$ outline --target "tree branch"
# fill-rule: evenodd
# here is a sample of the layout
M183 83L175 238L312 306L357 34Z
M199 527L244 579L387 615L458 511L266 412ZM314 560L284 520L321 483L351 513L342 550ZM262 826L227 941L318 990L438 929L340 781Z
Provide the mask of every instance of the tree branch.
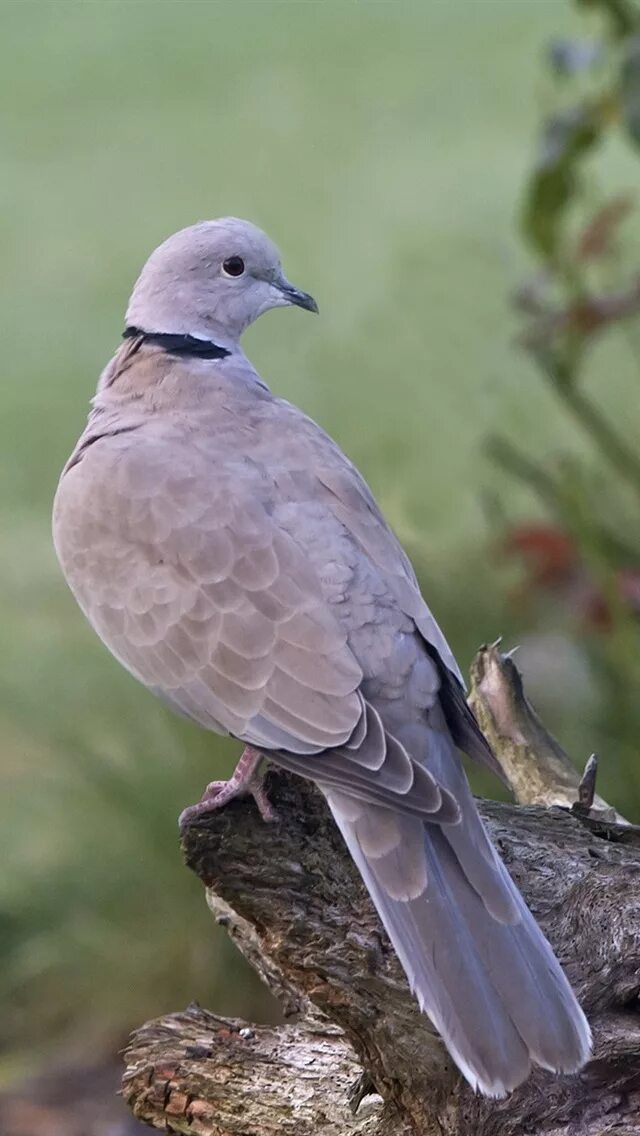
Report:
M185 1011L148 1024L137 1032L127 1052L128 1067L123 1082L123 1091L136 1116L165 1130L202 1136L244 1136L247 1132L279 1133L283 1136L374 1136L378 1132L379 1098L356 1119L349 1108L349 1097L361 1074L352 1049L339 1032L327 1025L323 1031L297 1026L274 1027L254 1026L218 1017L194 1005Z
M251 801L239 801L189 826L182 842L187 863L205 884L211 909L296 1022L278 1027L246 1027L193 1008L146 1025L134 1035L126 1055L124 1094L136 1116L160 1130L200 1136L269 1136L276 1133L322 1136L358 1133L374 1136L518 1136L525 1132L555 1136L640 1135L640 835L635 829L557 809L523 808L481 801L481 811L508 867L555 948L590 1018L596 1042L595 1058L580 1075L558 1078L540 1070L504 1101L489 1101L472 1094L409 992L404 975L319 791L289 774L269 772L267 785L281 819L264 825ZM385 1104L367 1098L353 1116L350 1108L364 1089L355 1083L362 1070Z

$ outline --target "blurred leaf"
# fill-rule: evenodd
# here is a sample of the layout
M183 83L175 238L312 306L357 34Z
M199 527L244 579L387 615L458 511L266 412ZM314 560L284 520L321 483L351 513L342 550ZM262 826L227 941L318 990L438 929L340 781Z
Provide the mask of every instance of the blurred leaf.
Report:
M640 18L640 12L632 0L576 0L578 5L586 8L599 9L609 18L610 24L615 35L621 38L634 32L638 26Z
M620 92L623 122L629 135L636 145L640 145L640 35L636 35L631 38L626 46L625 55L622 65L620 79Z
M542 521L520 522L509 530L503 542L502 549L507 556L518 556L526 565L528 575L527 588L555 588L563 585L574 572L578 558L578 552L574 539L558 525Z
M511 295L511 303L516 310L528 315L537 316L550 315L553 310L549 300L549 286L552 280L546 272L541 272L514 288Z
M599 105L566 108L546 121L536 167L527 187L522 218L522 228L526 240L548 261L554 260L560 252L562 226L566 210L575 193L578 183L577 165L579 160L593 147L599 137L602 126L602 118Z
M554 463L550 472L548 459L542 464L522 451L507 438L494 434L487 439L486 450L488 457L500 467L506 475L527 485L545 508L545 513L549 512L558 520L563 531L568 528L564 497L566 488L563 478L566 463ZM610 560L626 568L634 569L640 562L640 550L624 523L624 517L613 512L608 494L604 504L600 503L597 508L593 493L590 499L590 516L592 532L596 534L598 543ZM534 527L538 522L526 522Z
M579 484L573 485L574 493L564 501L566 523L561 525L536 521L520 523L509 528L499 548L503 555L520 561L524 570L524 580L514 593L514 598L524 599L535 593L553 593L564 602L566 613L578 618L585 629L605 633L612 631L614 616L613 606L620 606L623 614L637 618L640 613L640 569L636 566L614 570L608 557L610 550L601 544L599 533L587 518L587 531L582 528L580 515L586 505L590 512L589 496ZM577 487L581 491L579 496L574 495Z
M585 294L563 306L541 308L537 310L528 309L533 317L517 340L518 344L535 353L542 351L547 352L552 342L565 356L568 349L577 352L584 348L587 340L622 321L637 317L640 313L640 277L636 277L626 288L619 291L602 294Z
M629 193L622 193L617 195L599 209L584 227L579 237L576 250L576 255L579 260L587 261L604 257L612 252L613 241L619 227L635 207L634 197Z
M584 41L561 39L554 39L549 45L548 51L550 63L556 74L562 77L571 77L590 70L603 59L604 51L603 45L597 41Z

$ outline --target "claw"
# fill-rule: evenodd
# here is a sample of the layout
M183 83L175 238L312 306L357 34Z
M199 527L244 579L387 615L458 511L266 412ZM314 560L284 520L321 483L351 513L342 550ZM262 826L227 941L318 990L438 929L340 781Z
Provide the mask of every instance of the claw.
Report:
M251 747L246 746L229 781L215 781L208 784L199 802L186 808L181 812L178 822L180 830L198 818L218 810L231 800L238 797L249 795L253 797L264 822L274 822L277 818L277 814L268 799L262 777L258 771L263 755Z

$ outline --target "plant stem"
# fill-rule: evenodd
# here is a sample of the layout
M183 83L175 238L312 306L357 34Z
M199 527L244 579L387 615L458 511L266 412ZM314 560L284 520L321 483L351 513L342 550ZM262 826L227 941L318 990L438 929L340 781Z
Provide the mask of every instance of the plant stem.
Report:
M608 461L627 481L640 495L640 459L626 445L596 407L576 385L569 383L554 383L557 393L583 427L593 438Z
M577 358L568 360L549 347L538 347L531 350L531 354L558 396L595 443L614 469L618 471L636 492L640 494L640 460L606 420L598 409L578 386L576 376Z
M492 460L506 472L531 488L540 501L552 510L566 526L568 522L566 506L566 487L555 480L508 440L500 436L496 435L487 440L487 451ZM602 549L617 561L629 564L636 564L638 560L638 551L624 541L615 533L594 521L594 533Z

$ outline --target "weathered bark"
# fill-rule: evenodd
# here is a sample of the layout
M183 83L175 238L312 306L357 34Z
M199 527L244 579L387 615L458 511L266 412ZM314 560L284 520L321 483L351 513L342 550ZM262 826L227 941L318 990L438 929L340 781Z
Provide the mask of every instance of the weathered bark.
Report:
M128 1070L124 1079L124 1091L137 1115L168 1131L202 1134L278 1133L284 1136L312 1136L333 1133L349 1136L378 1136L379 1098L371 1098L371 1107L355 1118L348 1101L361 1073L353 1050L340 1031L327 1024L324 1029L290 1025L283 1027L252 1026L219 1017L194 1006L181 1013L148 1024L137 1032L127 1053Z
M482 729L499 760L517 802L526 805L563 806L574 807L581 804L583 782L575 767L556 739L547 731L525 694L522 679L510 654L501 654L498 643L481 648L472 664L469 702ZM625 824L627 820L595 793L595 771L591 757L593 776L588 783L590 812L598 814L603 819Z
M480 809L508 866L556 950L590 1018L596 1042L594 1060L576 1077L554 1077L540 1069L505 1101L489 1101L475 1095L463 1081L409 991L401 969L319 792L288 774L270 772L267 785L281 820L265 826L251 801L236 802L189 827L182 840L187 863L205 883L210 906L297 1024L277 1027L244 1027L195 1009L148 1024L135 1034L127 1054L124 1094L137 1117L162 1130L206 1136L269 1136L273 1133L322 1136L356 1133L378 1136L519 1136L525 1133L564 1136L640 1135L640 835L636 829L558 809L522 808L482 801ZM368 1098L353 1116L348 1088L353 1085L352 1106L369 1086L383 1101Z

